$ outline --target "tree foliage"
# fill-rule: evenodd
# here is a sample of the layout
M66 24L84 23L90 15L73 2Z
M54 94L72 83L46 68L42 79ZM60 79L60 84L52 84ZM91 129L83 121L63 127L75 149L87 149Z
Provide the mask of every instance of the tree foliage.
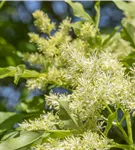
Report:
M23 103L27 109L22 113L5 113L1 112L0 116L1 120L0 124L1 128L1 138L0 149L7 150L24 149L47 150L89 150L96 149L105 150L113 148L120 148L126 150L135 150L134 122L135 94L135 71L133 61L130 65L127 61L127 58L134 52L135 44L135 25L134 21L135 17L130 5L135 3L118 2L114 1L115 4L125 13L125 17L122 21L120 27L116 27L112 33L108 35L102 35L99 30L100 12L100 2L95 3L96 16L93 18L86 13L82 5L76 2L66 1L72 7L74 15L82 19L81 20L73 23L69 17L62 21L54 35L52 34L52 30L56 29L55 25L44 12L38 10L33 13L35 20L34 25L39 28L39 30L45 34L49 34L46 39L35 33L29 33L30 42L36 45L38 51L34 53L25 54L22 60L29 62L30 66L39 66L39 71L31 70L24 65L19 65L15 67L11 66L4 68L0 68L0 78L4 78L8 76L14 77L14 83L17 84L20 78L26 78L26 87L30 90L38 89L46 91L45 96L45 103L41 100L37 98L33 99L30 103ZM70 95L68 92L64 94L56 94L52 91L54 87L62 87L71 92ZM37 108L32 111L29 106L35 104ZM13 123L18 123L18 127L13 128ZM112 136L111 133L114 129L116 136ZM4 125L6 121L8 125ZM115 137L119 136L119 140ZM73 38L72 34L76 35ZM17 119L19 115L20 120ZM46 107L40 107L44 105Z

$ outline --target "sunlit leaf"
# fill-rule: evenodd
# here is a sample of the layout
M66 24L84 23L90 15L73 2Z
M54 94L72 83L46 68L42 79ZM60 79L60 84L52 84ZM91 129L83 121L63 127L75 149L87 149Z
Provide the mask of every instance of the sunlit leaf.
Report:
M33 70L26 70L28 69L24 70L24 71L21 77L23 78L27 78L38 77L39 75L39 73L37 71Z
M5 0L2 0L0 3L0 10L2 8L5 2Z
M42 133L31 131L23 131L21 132L20 132L19 136L12 138L10 138L5 141L1 142L0 147L1 150L16 150L30 145L37 140L42 137Z
M135 48L135 27L131 24L127 22L122 21L124 22L122 22L123 28L121 31L121 36L124 40L128 41L131 45L131 46Z
M130 16L135 16L135 10L134 12L135 4L132 2L128 3L123 1L119 1L113 0L113 1L119 9L120 9L125 12L127 13L125 14L128 14Z
M72 135L72 132L69 130L54 130L54 132L51 132L50 137L53 138L63 138L67 136Z
M113 122L114 121L118 120L117 119L117 111L115 111L115 112L110 114L108 117L107 125L104 132L105 136L107 136L110 129L111 129Z
M69 105L68 101L58 101L60 105L60 109L59 114L60 119L63 120L64 124L69 128L78 129L79 127L78 121L70 114Z
M23 73L25 69L25 65L20 65L16 67L16 71L14 79L14 83L17 84L18 84L18 82Z
M73 28L76 35L79 36L80 35L80 31L82 24L83 26L84 21L82 20L80 21L78 21L74 23L72 23L72 28Z
M118 30L120 27L119 26L115 28L112 32L112 33L107 36L104 40L102 44L104 46L108 44L114 37L115 35L118 31Z
M4 134L4 135L1 140L2 141L4 141L10 138L12 138L18 135L19 133L19 131L11 131L11 132Z
M14 116L16 113L10 112L0 112L0 124L10 117Z
M82 5L83 4L77 3L79 2L74 2L67 0L66 2L72 7L74 15L77 17L81 18L88 21L92 23L94 23L93 20L88 13L87 14Z
M38 77L39 75L39 73L33 70L29 70L25 69L25 65L19 65L16 67L12 67L12 66L4 68L0 68L0 79L7 77L14 77L14 82L16 85L21 77L24 78L29 78Z
M12 113L8 112L0 112L0 134L1 134L6 131L13 128L13 125L18 122L20 122L20 121L23 117L23 115L21 114Z
M3 78L10 76L14 76L14 75L16 71L15 67L10 67L12 66L5 68L0 68L0 79Z

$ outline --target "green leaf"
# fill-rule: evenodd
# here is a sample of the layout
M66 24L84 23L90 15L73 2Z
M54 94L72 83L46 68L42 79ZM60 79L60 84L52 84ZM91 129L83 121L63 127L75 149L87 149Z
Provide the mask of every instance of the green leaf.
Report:
M131 45L131 46L135 48L135 27L131 24L127 22L124 21L122 22L123 28L121 31L121 36L124 40L128 41Z
M134 12L135 4L132 2L128 3L123 1L117 1L113 0L113 1L119 9L120 9L125 12L130 16L133 16L134 18L135 14L135 10Z
M16 67L16 71L14 79L14 83L17 84L18 84L18 82L25 69L25 65L20 65Z
M77 120L70 114L69 106L69 102L67 101L58 101L60 105L60 109L59 114L60 119L63 120L64 124L68 127L66 128L79 129L79 124Z
M0 112L0 135L4 133L2 132L8 131L6 130L12 129L14 124L18 122L20 122L20 121L23 117L23 115L21 114L12 113L8 112Z
M96 15L95 18L95 23L96 29L98 29L100 18L100 1L96 1L95 4Z
M117 119L117 110L113 113L112 113L108 116L108 120L107 125L104 132L105 136L107 136L110 129L111 129L113 122L114 121L118 120Z
M71 1L67 0L66 2L72 7L74 15L77 17L81 18L88 21L92 23L94 23L93 19L92 19L88 13L87 14L82 5L83 4L77 3L79 2L74 2L74 3Z
M95 42L97 45L95 46L101 46L102 44L102 39L100 35L97 35L95 38Z
M10 67L12 66L5 68L0 68L0 79L10 76L14 76L15 72L16 72L16 68L14 67Z
M33 143L35 145L39 145L47 141L47 139L51 137L51 133L49 132L44 132L41 137L42 138L40 138Z
M24 71L21 77L24 78L32 78L40 76L39 75L39 73L37 71L33 70L24 70Z
M110 39L114 39L113 38L118 31L120 27L118 27L120 26L116 27L110 35L103 41L102 45L105 46L112 40Z
M38 77L39 75L39 73L33 70L29 70L25 69L25 65L19 65L16 67L12 67L12 66L4 68L0 68L0 79L7 77L14 77L14 83L17 84L18 84L18 82L21 77L24 78L29 78Z
M69 130L55 130L52 132L50 132L50 137L53 138L63 138L67 136L72 135L72 132Z
M80 21L78 21L74 23L72 23L72 28L73 28L76 35L79 36L80 35L80 31L82 24L83 26L84 21L82 20Z
M5 0L2 0L0 3L0 10L2 8L5 2Z
M33 112L37 113L41 112L41 114L44 109L45 109L44 104L44 98L42 98L38 96L34 96L33 98L20 103L19 105L18 103L18 109L21 109L21 111L29 113L35 113Z
M0 112L0 124L9 118L15 115L17 113L7 112Z
M40 138L42 137L42 133L31 131L23 131L19 133L21 134L20 135L14 138L10 138L5 141L1 142L0 147L1 150L16 150L27 146L27 147L31 145L31 144L35 142Z
M70 118L70 116L69 111L70 113L69 106L69 102L67 101L59 101L60 106L60 110L59 115L60 119L65 120L71 119Z
M10 138L12 138L18 135L19 133L19 131L13 131L5 134L4 135L1 140L2 141L4 141Z

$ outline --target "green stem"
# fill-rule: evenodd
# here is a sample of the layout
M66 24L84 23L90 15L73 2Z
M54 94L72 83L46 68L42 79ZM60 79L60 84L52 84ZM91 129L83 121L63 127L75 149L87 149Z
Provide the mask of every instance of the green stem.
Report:
M113 125L117 126L119 130L120 130L123 135L125 140L130 146L131 147L133 147L133 141L132 130L132 126L131 122L130 115L127 111L124 111L121 107L122 112L123 110L124 115L121 121L120 122L116 121L116 124L112 122ZM126 133L122 126L122 123L125 117L127 126L128 134ZM105 103L107 102L104 102L106 107L110 113L111 115L113 113L109 106Z
M46 130L46 132L52 132L50 133L56 132L54 133L59 132L57 133L62 132L67 133L71 133L71 130Z
M82 134L80 131L76 130L47 130L44 132L51 133L65 133L66 134L67 132L68 135L77 134Z
M131 120L130 115L128 111L123 109L123 108L120 109L123 111L126 121L128 134L129 144L132 145L133 145L133 141L132 128Z
M95 18L95 24L97 31L98 29L100 18L100 1L97 1L95 4L96 15Z
M121 120L120 121L121 126L125 118L125 116L124 114Z
M108 120L108 119L104 117L100 117L106 121L107 124ZM116 126L116 121L115 123L113 120L112 125Z
M107 108L110 114L114 113L112 111L106 102L103 100L106 108Z
M129 139L130 141L131 146L133 143L132 129L132 127L130 115L127 111L125 115L127 116L125 116L126 120L127 127Z
M118 148L126 150L135 150L135 148L130 145L118 144L114 144L116 145L112 145L111 148Z
M117 126L122 133L126 142L130 145L130 140L127 134L119 122L118 122L116 126Z
M108 105L106 106L108 110L111 114L113 113L109 106Z
M132 133L132 130L130 131L130 129L128 129L128 135L127 134L123 128L121 124L121 122L119 122L118 121L115 123L115 122L112 122L113 125L117 126L118 128L121 132L123 134L125 140L129 145L132 145L133 144L132 136L130 136L130 137L128 136L129 134L132 135L131 133ZM106 107L110 113L111 115L113 113L109 106L105 103L106 104ZM125 117L126 118L127 115ZM122 118L123 121L123 118ZM129 125L130 126L130 124ZM124 111L123 111L124 112ZM131 123L131 122L130 122ZM131 132L131 133L130 132Z

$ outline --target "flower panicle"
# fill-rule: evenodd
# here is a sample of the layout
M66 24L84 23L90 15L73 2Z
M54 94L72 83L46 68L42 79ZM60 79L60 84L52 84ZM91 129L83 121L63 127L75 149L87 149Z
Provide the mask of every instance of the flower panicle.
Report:
M41 31L41 32L46 33L49 35L51 34L51 31L55 29L55 23L51 23L51 21L47 14L44 14L44 12L39 10L38 10L34 12L33 15L33 16L35 19L34 25L38 27Z

